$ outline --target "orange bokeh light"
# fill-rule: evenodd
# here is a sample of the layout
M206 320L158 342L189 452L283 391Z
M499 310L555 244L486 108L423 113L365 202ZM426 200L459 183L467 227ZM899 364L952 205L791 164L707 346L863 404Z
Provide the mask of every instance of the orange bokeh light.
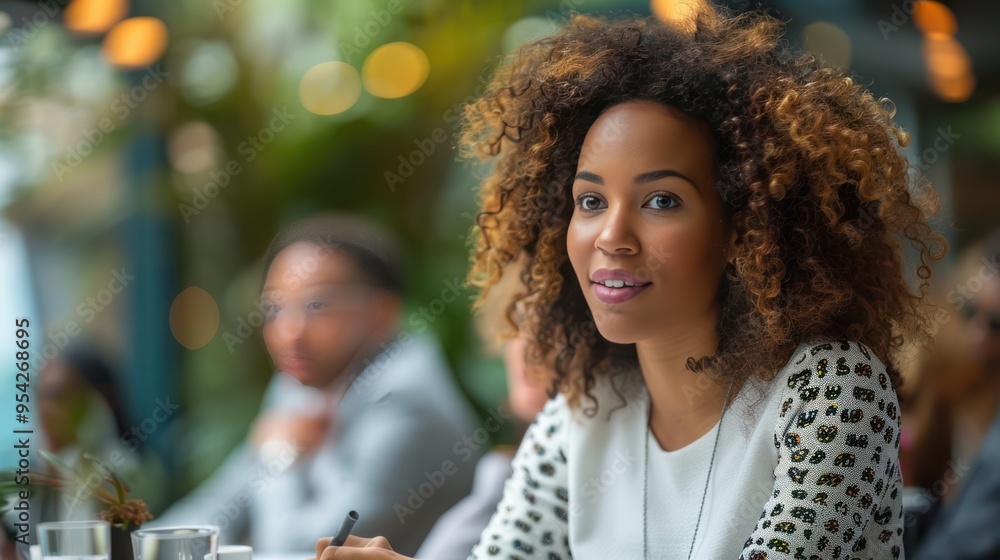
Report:
M975 87L975 79L970 59L964 47L953 36L941 34L930 34L925 37L923 45L924 56L928 74L928 81L933 91L944 100L952 102L963 102L971 96Z
M971 72L971 62L963 46L954 37L940 35L925 36L924 45L924 54L927 67L932 75L944 77L955 77Z
M220 323L220 315L218 306L211 294L196 285L187 288L177 295L170 308L169 315L169 323L172 334L177 341L186 348L194 350L205 346L214 338Z
M67 29L78 33L89 34L96 34L105 32L126 15L128 10L128 2L124 0L73 0L67 7L64 13L64 21Z
M104 56L108 62L120 67L135 68L146 66L158 60L166 48L168 37L166 25L160 19L153 17L134 17L122 21L115 25L108 33L103 42L102 49Z
M939 2L926 0L922 0L915 3L913 15L914 23L923 33L928 34L938 33L948 35L954 35L957 29L957 23L954 15L949 8Z

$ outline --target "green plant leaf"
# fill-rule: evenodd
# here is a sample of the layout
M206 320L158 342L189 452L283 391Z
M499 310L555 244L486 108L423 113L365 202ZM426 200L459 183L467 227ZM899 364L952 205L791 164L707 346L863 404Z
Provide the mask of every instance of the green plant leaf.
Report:
M57 470L61 470L69 473L78 474L74 468L52 453L44 449L39 449L39 454L48 462L57 467Z

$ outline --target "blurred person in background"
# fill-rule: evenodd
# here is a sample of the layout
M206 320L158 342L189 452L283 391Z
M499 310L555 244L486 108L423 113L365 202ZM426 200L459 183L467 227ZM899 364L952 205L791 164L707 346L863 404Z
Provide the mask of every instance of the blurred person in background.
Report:
M477 315L475 324L479 335L491 353L502 355L508 391L502 416L512 415L516 426L516 436L520 439L548 400L546 390L555 378L550 366L530 361L526 353L530 339L530 326L524 319L525 308L519 305L513 319L513 332L505 315L509 301L525 297L526 289L518 277L527 259L521 258L508 265L502 280L493 289ZM418 551L415 557L431 560L465 560L480 537L502 497L505 483L512 473L511 462L517 449L517 445L496 445L477 462L472 492L439 519Z
M967 431L953 430L955 416L967 417L966 410L955 406L971 396L981 381L980 366L972 357L965 325L952 304L946 302L947 282L936 286L931 296L940 310L937 316L938 325L932 349L913 348L903 374L906 380L901 400L900 463L907 495L912 498L921 496L924 490L930 490L935 484L939 484L935 491L935 505L949 501L957 488L954 484L940 485L947 470L959 458L967 462L968 454L960 451L974 440L982 439L982 430L976 435ZM955 271L950 271L949 276L955 276ZM911 515L914 511L905 506Z
M93 342L81 340L65 349L42 367L35 379L38 426L42 437L41 448L50 453L63 465L74 469L79 475L79 479L40 457L32 471L65 480L62 486L54 486L44 483L32 490L29 541L37 542L36 528L38 522L92 519L109 505L98 500L94 494L95 488L87 488L90 473L101 475L108 471L115 472L130 488L129 498L142 499L151 510L159 507L164 498L163 488L164 470L155 458L143 452L140 439L133 434L120 400L116 373L109 360ZM9 511L5 523L10 528L13 518ZM37 476L34 482L42 482Z
M400 326L405 294L404 262L397 240L383 228L353 216L326 214L296 222L278 234L265 253L262 283L263 339L277 370L266 391L259 416L247 438L209 479L148 526L213 522L221 528L221 543L244 542L263 554L303 551L318 535L335 531L349 510L359 511L358 531L390 535L412 554L440 515L470 492L474 460L442 474L442 464L454 456L453 447L476 428L473 413L453 380L443 349L430 333L403 331Z
M1000 516L1000 417L997 410L1000 403L1000 228L961 253L949 284L947 299L959 317L957 321L949 319L942 328L945 347L935 346L920 374L919 390L914 396L912 448L910 458L914 486L924 487L923 495L912 498L907 507L907 557L915 560L1000 558L1000 534L995 530Z

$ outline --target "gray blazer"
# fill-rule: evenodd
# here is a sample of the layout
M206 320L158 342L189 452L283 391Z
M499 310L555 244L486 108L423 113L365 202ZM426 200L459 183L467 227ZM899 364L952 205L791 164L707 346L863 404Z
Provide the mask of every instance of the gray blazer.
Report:
M333 428L317 452L291 461L279 451L270 457L252 453L247 442L243 442L208 480L145 527L208 522L220 526L220 544L243 543L262 553L288 553L311 552L317 538L334 534L348 510L358 510L360 518L352 533L363 537L385 536L397 552L412 556L439 516L470 492L477 459L482 455L481 445L476 444L477 426L473 412L453 382L445 356L433 335L404 333L356 377L331 415ZM262 407L262 411L305 406L317 390L301 385L290 376L279 371L270 382Z

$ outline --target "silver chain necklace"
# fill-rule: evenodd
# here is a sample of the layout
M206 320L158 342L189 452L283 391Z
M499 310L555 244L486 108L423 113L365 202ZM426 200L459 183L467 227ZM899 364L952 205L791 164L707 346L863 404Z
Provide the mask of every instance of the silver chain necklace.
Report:
M707 476L695 529L688 555L688 559L690 560L696 538L699 525L703 510L719 437L722 429L722 420L725 415L731 389L735 380L734 376L727 391L715 439ZM648 495L648 463L650 431L648 412L647 414L646 430L644 448L644 470L643 493L644 500L643 509L643 558L648 559L647 513ZM650 407L652 401L650 395Z

